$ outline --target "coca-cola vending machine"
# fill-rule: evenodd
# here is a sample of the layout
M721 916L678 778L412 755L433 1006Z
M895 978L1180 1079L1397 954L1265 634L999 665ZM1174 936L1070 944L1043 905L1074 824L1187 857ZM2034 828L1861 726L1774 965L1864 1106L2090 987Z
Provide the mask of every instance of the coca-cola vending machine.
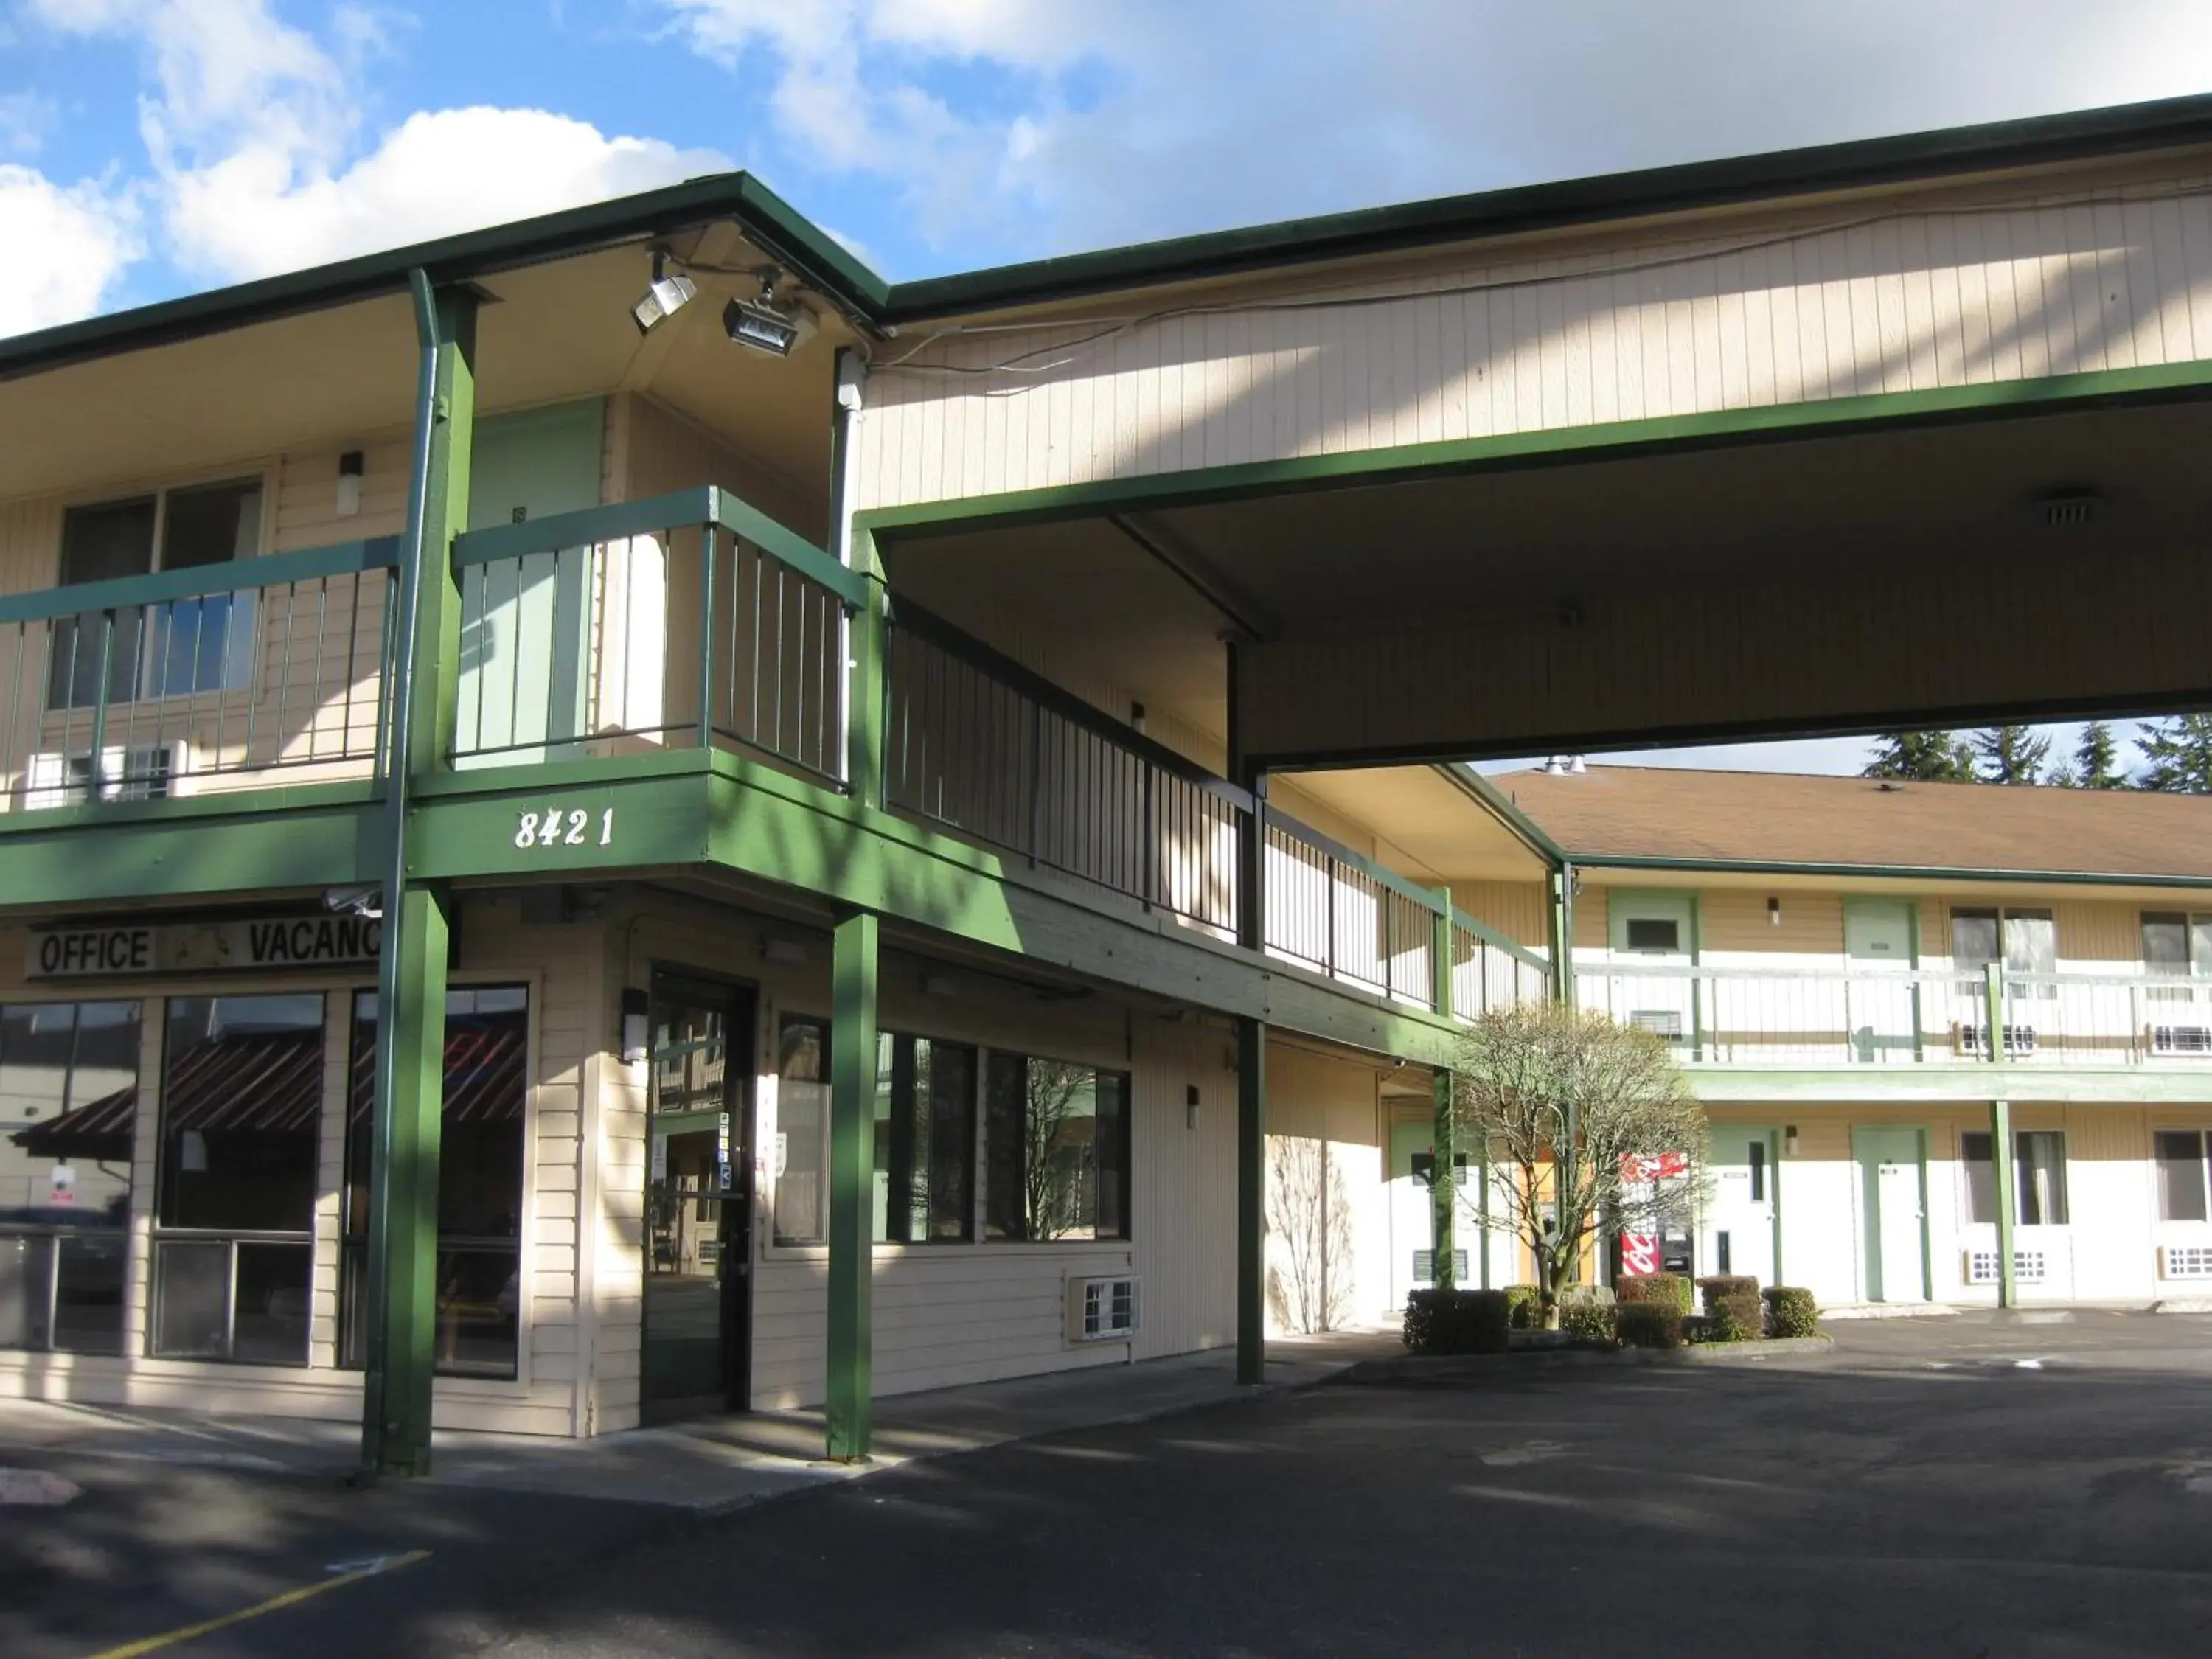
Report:
M1692 1278L1694 1272L1694 1243L1685 1223L1656 1233L1622 1232L1619 1234L1614 1278L1646 1276L1663 1271ZM1635 1205L1647 1204L1659 1182L1684 1180L1689 1172L1686 1154L1669 1152L1650 1158L1630 1155L1623 1158L1624 1197Z

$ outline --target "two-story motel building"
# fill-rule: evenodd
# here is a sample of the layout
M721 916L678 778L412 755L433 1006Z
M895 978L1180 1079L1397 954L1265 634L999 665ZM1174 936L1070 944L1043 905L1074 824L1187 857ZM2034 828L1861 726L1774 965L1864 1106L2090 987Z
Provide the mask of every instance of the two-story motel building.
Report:
M1667 1027L1765 1176L1777 1267L1840 1300L1910 1290L1900 1173L1924 1192L1918 1295L1952 1294L1977 1240L1946 1185L1996 1098L2013 1115L1992 1164L2063 1170L2075 1218L2143 1135L2189 1133L2190 1064L2129 1047L2170 1021L2146 1013L2094 1059L2137 1092L2075 1100L2043 1014L2069 1008L2067 906L2023 854L1983 933L2025 954L1985 1083L1969 1088L1952 994L1970 890L1892 883L1914 918L1840 902L1857 873L1698 874L1665 842L1656 883L1444 762L1661 741L2203 704L2200 396L2212 379L2212 105L2183 101L1396 208L918 283L887 284L742 173L0 343L0 1389L362 1419L372 1466L425 1468L431 1423L583 1436L685 1410L823 1401L834 1455L865 1452L872 1395L1233 1344L1256 1381L1265 1329L1382 1313L1425 1247L1455 1270L1452 1170L1421 1198L1396 1188L1464 1017L1567 988ZM1865 1031L1830 1044L1848 967L1790 1024L1725 981L1739 923L1790 939L1816 911L1918 951ZM2039 1172L2020 1293L2152 1294L2151 1258L2055 1220ZM1749 1006L1790 1058L1724 1087ZM1818 1255L1820 1206L1851 1205L1881 1250ZM2166 891L2170 848L2102 875ZM1755 1225L1729 1220L1731 1265L1760 1262Z

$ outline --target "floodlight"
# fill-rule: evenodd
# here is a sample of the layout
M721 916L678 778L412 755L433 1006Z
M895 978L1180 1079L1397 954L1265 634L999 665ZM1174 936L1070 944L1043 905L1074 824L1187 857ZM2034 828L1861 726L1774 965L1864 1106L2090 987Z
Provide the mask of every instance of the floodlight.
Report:
M652 279L644 295L632 307L632 315L641 334L647 334L690 301L696 292L696 283L686 276L665 275L664 252L655 249L653 255Z
M730 339L777 356L787 356L814 331L815 319L811 312L794 299L782 300L776 296L778 273L772 269L760 273L761 294L751 301L732 298L724 308L723 325Z

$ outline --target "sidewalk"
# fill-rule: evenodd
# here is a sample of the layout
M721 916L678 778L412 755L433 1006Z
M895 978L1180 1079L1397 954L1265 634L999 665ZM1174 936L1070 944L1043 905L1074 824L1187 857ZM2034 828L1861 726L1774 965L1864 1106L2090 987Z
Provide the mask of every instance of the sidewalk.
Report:
M1233 1351L1224 1349L1133 1364L1118 1364L887 1398L875 1402L874 1462L859 1468L822 1463L823 1424L819 1410L734 1414L571 1442L454 1431L437 1435L435 1473L428 1483L658 1505L702 1515L722 1512L890 1465L1108 1423L1137 1420L1315 1384L1364 1360L1403 1352L1395 1331L1349 1331L1269 1342L1267 1384L1250 1389L1235 1382ZM0 1464L12 1449L266 1474L331 1478L353 1467L359 1434L353 1423L210 1418L167 1411L0 1401Z

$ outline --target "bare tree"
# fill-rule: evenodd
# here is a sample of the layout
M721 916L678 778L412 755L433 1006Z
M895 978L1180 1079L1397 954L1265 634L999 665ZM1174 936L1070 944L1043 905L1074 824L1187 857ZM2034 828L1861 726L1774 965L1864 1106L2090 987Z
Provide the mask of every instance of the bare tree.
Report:
M1279 1259L1268 1269L1268 1297L1277 1321L1284 1328L1311 1333L1337 1328L1349 1312L1352 1292L1349 1270L1353 1251L1351 1208L1340 1166L1323 1139L1273 1134L1268 1138L1267 1224L1270 1235L1282 1242Z
M1024 1128L1027 1152L1022 1177L1028 1238L1049 1241L1096 1224L1090 1186L1095 1158L1095 1073L1088 1066L1032 1058L1027 1066Z
M1605 1225L1626 1232L1659 1233L1686 1224L1703 1194L1706 1139L1705 1117L1660 1036L1558 1002L1537 1001L1494 1010L1480 1018L1462 1038L1455 1079L1454 1112L1463 1146L1486 1148L1497 1177L1488 1225L1523 1240L1535 1258L1547 1326L1556 1322L1558 1301L1587 1247ZM1680 1174L1654 1181L1650 1173L1662 1157Z

